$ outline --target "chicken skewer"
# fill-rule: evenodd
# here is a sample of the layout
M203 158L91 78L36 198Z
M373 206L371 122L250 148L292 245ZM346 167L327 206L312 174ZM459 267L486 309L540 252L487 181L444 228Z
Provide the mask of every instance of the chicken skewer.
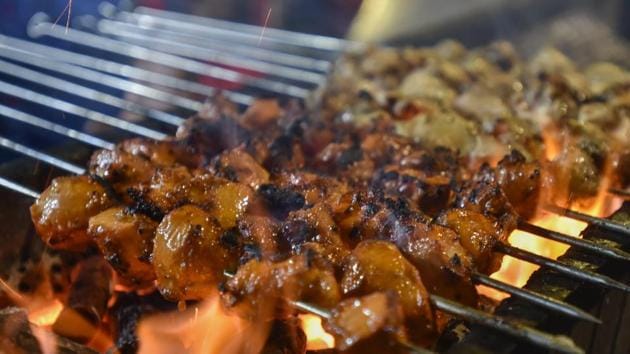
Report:
M496 329L505 331L517 337L533 341L533 342L558 351L568 353L582 353L583 351L575 346L571 341L561 336L551 336L547 334L522 325L516 324L476 310L468 308L463 308L458 304L438 296L434 295L431 298L433 306L442 311L460 316L465 319L474 322L480 323ZM326 319L330 318L330 313L316 306L298 301L292 301L291 305L302 311L316 315ZM31 197L35 197L39 195L38 193L4 178L0 177L0 184L10 189ZM428 350L409 345L409 349L417 353L431 353ZM229 277L234 276L228 272L224 272L225 277Z
M140 172L141 174L136 176L141 176L144 167L142 167L144 163L139 163L134 169L130 171L132 174ZM167 150L161 157L156 155L155 160L158 164L160 159L167 158L168 160L169 153ZM128 144L127 146L123 148L130 152L134 149L138 148L142 149L141 144L136 147L134 147L132 143L131 145ZM149 150L147 150L148 155L144 155L151 161L154 161L154 158L151 152L151 148L149 145ZM118 180L121 182L114 182L117 183L122 183L122 185L116 186L113 187L116 188L121 188L125 189L125 183L124 179L122 180ZM219 220L219 222L223 224L225 223L225 226L229 226L230 223L233 223L233 221L227 220L222 220L224 221ZM103 166L98 163L94 166L97 168L101 168L98 166ZM224 267L220 267L217 269L224 269ZM159 146L155 146L159 151ZM239 194L238 190L233 190ZM102 175L107 178L108 176L106 175ZM140 166L140 170L136 169ZM229 187L232 188L236 188L235 184L234 187ZM104 172L107 170L103 170ZM155 216L157 217L157 213ZM124 149L123 152L125 151ZM145 154L147 153L142 153ZM126 165L121 165L124 166ZM150 171L150 166L149 169ZM123 171L125 170L120 170Z

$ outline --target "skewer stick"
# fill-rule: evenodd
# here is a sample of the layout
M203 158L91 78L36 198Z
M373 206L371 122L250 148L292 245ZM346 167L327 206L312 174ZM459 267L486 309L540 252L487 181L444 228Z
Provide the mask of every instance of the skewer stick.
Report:
M603 286L609 288L614 288L626 292L630 292L630 286L626 285L607 276L586 270L582 270L566 264L537 255L528 251L504 244L497 244L494 250L537 265L544 266L566 275L583 280L590 283Z
M559 352L566 353L583 353L583 350L575 345L571 339L565 336L552 335L524 325L468 307L458 303L436 295L430 295L430 302L436 309L462 318L469 321L487 326L511 335ZM329 311L303 302L290 300L289 304L299 310L317 315L325 319L330 319L331 315ZM412 346L407 343L400 343L410 348L414 353L431 353L425 349ZM234 275L230 273L224 270L224 275L230 279ZM311 311L315 308L315 312Z
M568 316L574 318L587 321L598 324L603 323L600 319L581 309L576 306L570 304L542 294L526 289L517 287L492 278L486 275L474 272L472 275L472 279L479 284L483 285L502 291L511 295L517 297L545 308Z
M555 205L546 205L544 208L549 211L556 214L568 217L574 219L582 221L606 230L615 232L626 236L630 236L630 227L620 223L607 219L592 216L572 210L567 208L563 208Z
M610 193L626 199L630 198L630 191L620 189L616 188L609 188L607 191Z
M569 235L543 228L524 221L519 221L518 229L534 234L538 236L587 250L592 252L598 254L619 260L630 261L630 254L622 250L601 245L589 240L573 237Z

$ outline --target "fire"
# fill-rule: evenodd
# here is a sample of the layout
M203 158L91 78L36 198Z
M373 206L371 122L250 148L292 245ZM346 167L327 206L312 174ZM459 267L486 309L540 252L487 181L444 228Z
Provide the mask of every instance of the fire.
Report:
M335 342L334 337L325 331L322 326L322 321L319 316L307 314L304 314L299 316L300 321L307 338L307 350L320 350L334 348Z
M43 306L35 308L29 310L28 315L30 322L38 326L50 326L55 323L60 314L63 309L63 304L58 300L56 299Z
M153 315L141 321L137 332L140 344L139 353L144 354L196 353L201 354L211 353L222 354L237 354L258 353L262 348L268 333L268 326L245 319L235 314L229 313L224 309L218 296L214 296L199 304L182 311Z
M548 258L555 259L566 252L570 246L540 237L520 230L515 230L510 236L508 241L511 245L537 254ZM509 256L505 256L500 269L490 276L493 278L519 287L523 287L533 272L537 270L539 266L519 260ZM561 232L577 237L587 224L565 217L549 214L543 216L533 223L539 226L549 229ZM502 300L510 295L484 286L479 286L478 290L483 294L497 300Z
M516 229L510 236L508 241L511 245L551 259L556 259L567 251L570 246L550 240ZM539 266L519 260L509 256L505 256L500 269L491 275L492 278L520 287L524 286L531 275ZM532 222L541 227L560 232L575 237L580 237L587 224L583 222L555 214L545 213ZM613 210L620 207L621 201L606 193L609 178L603 177L599 193L589 206L572 205L571 209L591 215L600 217L605 216ZM478 286L479 292L496 300L502 300L510 295L484 286Z

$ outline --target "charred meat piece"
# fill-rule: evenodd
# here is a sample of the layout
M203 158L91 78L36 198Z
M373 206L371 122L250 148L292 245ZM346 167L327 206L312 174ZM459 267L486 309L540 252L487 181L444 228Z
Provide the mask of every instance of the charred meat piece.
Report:
M451 209L446 211L437 218L438 223L455 231L459 237L461 245L470 253L475 264L474 269L489 275L499 269L502 258L501 254L493 252L495 245L506 241L510 231L505 233L501 225L480 213L471 210L461 209Z
M255 189L259 186L269 181L269 172L262 167L253 157L242 149L233 149L222 153L210 164L213 174L228 180L245 184Z
M94 241L105 258L121 277L124 282L134 286L149 286L155 278L155 273L150 260L153 249L153 240L158 223L146 216L124 207L114 207L97 214L89 220L88 234Z
M372 241L368 240L361 243L354 249L345 266L341 286L344 296L360 296L380 291L393 291L400 301L406 323L415 330L410 335L414 341L422 342L428 340L433 331L433 316L429 302L429 296L417 270L400 252L394 244L384 241Z
M239 250L233 244L222 242L223 229L218 221L205 211L195 206L186 205L172 211L166 215L156 230L152 262L157 278L157 286L164 297L174 300L202 299L215 292L219 282L223 279L223 271L227 269L234 269L238 261Z
M82 250L92 242L87 233L88 224L91 217L115 204L104 188L88 176L75 176L73 177L61 177L54 179L49 187L43 192L30 209L32 220L38 233L44 242L53 248L60 249Z
M360 297L349 298L340 302L331 312L332 316L325 323L326 330L334 336L336 348L345 353L376 353L391 352L392 348L398 343L406 341L406 333L404 325L404 315L398 297L388 292L377 292Z
M239 311L250 316L267 316L274 315L278 306L286 300L303 301L326 308L332 308L338 303L341 297L340 288L330 267L315 266L310 262L308 254L294 256L283 262L275 262L252 260L240 267L234 277L226 283L222 297L229 306L236 306Z
M430 293L446 297L471 306L477 306L478 298L475 288L470 279L470 274L474 269L475 264L472 255L460 242L460 237L454 230L435 224L422 224L419 223L405 227L400 227L391 240L418 270L421 276L423 284L427 287Z
M497 182L503 191L510 203L521 217L526 218L532 217L537 207L540 194L542 181L540 168L538 164L526 162L525 158L519 151L514 150L498 163L495 173Z

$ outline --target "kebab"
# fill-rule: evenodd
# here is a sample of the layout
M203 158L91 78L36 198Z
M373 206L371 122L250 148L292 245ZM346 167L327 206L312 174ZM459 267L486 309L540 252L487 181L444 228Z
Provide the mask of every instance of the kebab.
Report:
M164 234L164 240L174 235L184 236L195 235L211 241L208 245L201 245L199 252L192 248L183 253L193 254L189 259L184 259L186 266L190 266L187 274L182 273L175 276L166 276L162 282L157 283L163 285L161 289L167 297L178 299L203 295L208 286L216 285L217 279L210 279L219 277L223 269L227 269L234 265L236 259L225 253L219 253L217 248L222 242L226 242L235 248L240 248L239 241L234 235L234 229L231 237L229 232L221 232L227 229L228 231L238 226L240 213L251 214L246 216L270 219L265 213L266 208L256 207L270 202L283 206L277 213L286 213L283 208L288 209L287 219L289 225L300 224L313 227L313 220L322 221L322 224L328 224L328 231L335 230L335 220L330 208L326 208L325 199L339 197L338 193L330 193L329 191L315 188L304 194L302 204L307 201L315 204L308 212L300 214L299 198L295 191L279 189L272 185L260 184L269 178L268 174L260 172L266 170L253 164L256 160L255 156L265 164L269 156L274 154L272 149L265 151L259 148L265 144L261 140L251 139L249 145L252 152L252 159L230 159L230 155L224 155L217 159L218 163L211 164L210 171L200 171L200 166L187 170L184 166L191 166L189 155L181 166L169 167L162 161L169 161L181 148L181 141L162 143L148 142L144 144L136 140L136 149L129 149L130 144L119 146L114 152L120 153L109 161L99 157L109 153L101 152L97 154L95 160L99 163L93 163L94 169L98 178L105 180L119 200L113 203L127 202L132 201L135 214L129 210L125 213L119 209L115 211L110 211L107 215L114 218L121 218L124 214L131 215L139 214L138 210L154 219L159 219L162 215L167 214L158 227L156 232ZM428 218L419 210L411 210L405 205L406 201L400 199L396 201L386 197L386 193L380 192L384 195L373 196L386 207L380 210L389 209L390 215L394 215L394 224L400 224L399 217L410 218L412 225L427 225L418 221ZM329 232L325 241L315 245L311 248L303 246L309 242L298 244L298 251L316 249L310 253L317 253L317 247L322 245L327 249L320 253L324 259L334 265L336 258L344 256L343 239L336 237L333 232ZM157 273L160 266L159 262L164 261L163 271L173 272L172 262L183 260L174 252L164 252L164 257L155 255L160 255L159 236L156 240L153 252L154 256L153 262ZM297 150L291 140L285 136L284 132L267 144L278 150ZM341 183L342 188L333 191L351 190L367 183L363 175L349 174L347 183ZM98 192L90 191L89 195L99 195L101 185L95 181L83 178L82 183ZM98 225L98 219L90 226L91 230L101 230L101 239L107 239L105 227L109 222L105 221ZM66 233L58 229L50 231L45 228L46 223L39 223L40 233L51 237ZM299 153L280 162L294 167L303 164ZM55 199L59 202L59 190L65 188L53 188L49 194L45 192L40 200ZM205 257L216 254L220 256L216 259L216 264L209 265L199 261ZM337 187L341 184L328 184L329 177L316 176L310 176L312 182L323 177L327 182L312 183L316 185L328 185ZM79 230L86 224L78 223L59 223L55 225L66 225L75 230ZM227 181L223 178L217 176L217 173L228 173L234 181ZM242 207L249 208L250 202L245 206L242 201L251 199L252 213L247 213ZM214 217L208 217L208 211L203 209L205 203L206 208L213 205L211 212L216 213ZM260 230L248 230L247 226L242 226L243 229L249 231L251 236L257 233L260 237ZM300 185L300 178L294 178L290 180L296 182L298 188L305 188L304 184ZM261 192L262 198L256 198L253 187L259 186L257 192ZM156 169L154 175L148 178L148 174L142 171L148 171L152 168ZM284 271L279 274L305 274L298 271ZM66 180L67 185L65 190L69 191L74 181ZM246 162L236 166L230 166L229 161ZM216 146L201 146L206 150L217 150ZM42 214L37 214L37 207L34 207L34 217L41 219ZM106 210L108 201L96 207ZM194 226L185 222L190 219L198 221ZM139 168L127 161L140 161ZM241 151L231 155L243 157L245 153ZM166 152L165 154L158 154L150 149L157 147L157 151ZM448 225L449 219L446 215L441 222ZM201 155L198 160L208 160L208 155ZM322 159L316 159L313 165L321 165ZM184 281L184 286L178 288L178 284L172 282ZM330 165L319 168L329 172ZM361 242L378 243L383 241L374 241L366 240ZM280 191L280 197L273 193L274 189ZM141 184L145 184L144 188L138 188L138 179ZM316 206L318 198L323 205L319 207ZM234 124L219 120L219 124ZM76 247L77 242L69 242L68 244ZM277 140L288 142L290 144L280 144ZM192 146L189 139L184 146ZM366 207L373 209L374 205L365 204ZM273 161L277 169L279 161ZM131 225L144 223L133 221ZM182 289L191 290L191 292L181 292ZM441 225L435 224L430 226L436 228ZM467 216L471 213L455 214ZM281 229L292 229L288 225ZM113 228L112 236L118 232ZM271 239L262 235L260 239ZM210 130L220 130L210 126ZM124 253L122 257L112 257L115 258L124 259ZM177 207L177 203L186 205ZM384 214L384 218L389 218L388 214ZM292 131L298 129L293 125ZM158 193L156 198L152 192ZM298 210L290 210L296 206ZM335 270L331 270L328 274L332 274ZM54 217L64 217L62 214ZM120 191L127 191L126 195ZM178 196L185 196L179 200ZM106 216L101 220L108 220ZM323 222L328 218L330 222ZM203 225L203 227L196 227L196 225ZM288 243L292 247L297 245ZM294 256L303 256L303 254L298 254ZM251 264L251 260L244 265ZM339 158L334 160L339 163ZM241 245L244 250L246 245ZM139 247L134 250L144 249ZM466 252L461 252L463 257ZM155 259L160 259L157 264ZM95 210L91 210L87 213L91 213ZM143 234L139 230L137 234ZM128 255L135 251L129 251ZM287 283L283 279L282 284ZM192 206L186 204L197 204ZM170 183L177 180L177 183ZM40 203L41 206L47 203ZM327 232L320 232L321 235ZM364 207L359 204L359 208ZM244 215L243 220L247 219ZM341 239L341 243L337 242Z

